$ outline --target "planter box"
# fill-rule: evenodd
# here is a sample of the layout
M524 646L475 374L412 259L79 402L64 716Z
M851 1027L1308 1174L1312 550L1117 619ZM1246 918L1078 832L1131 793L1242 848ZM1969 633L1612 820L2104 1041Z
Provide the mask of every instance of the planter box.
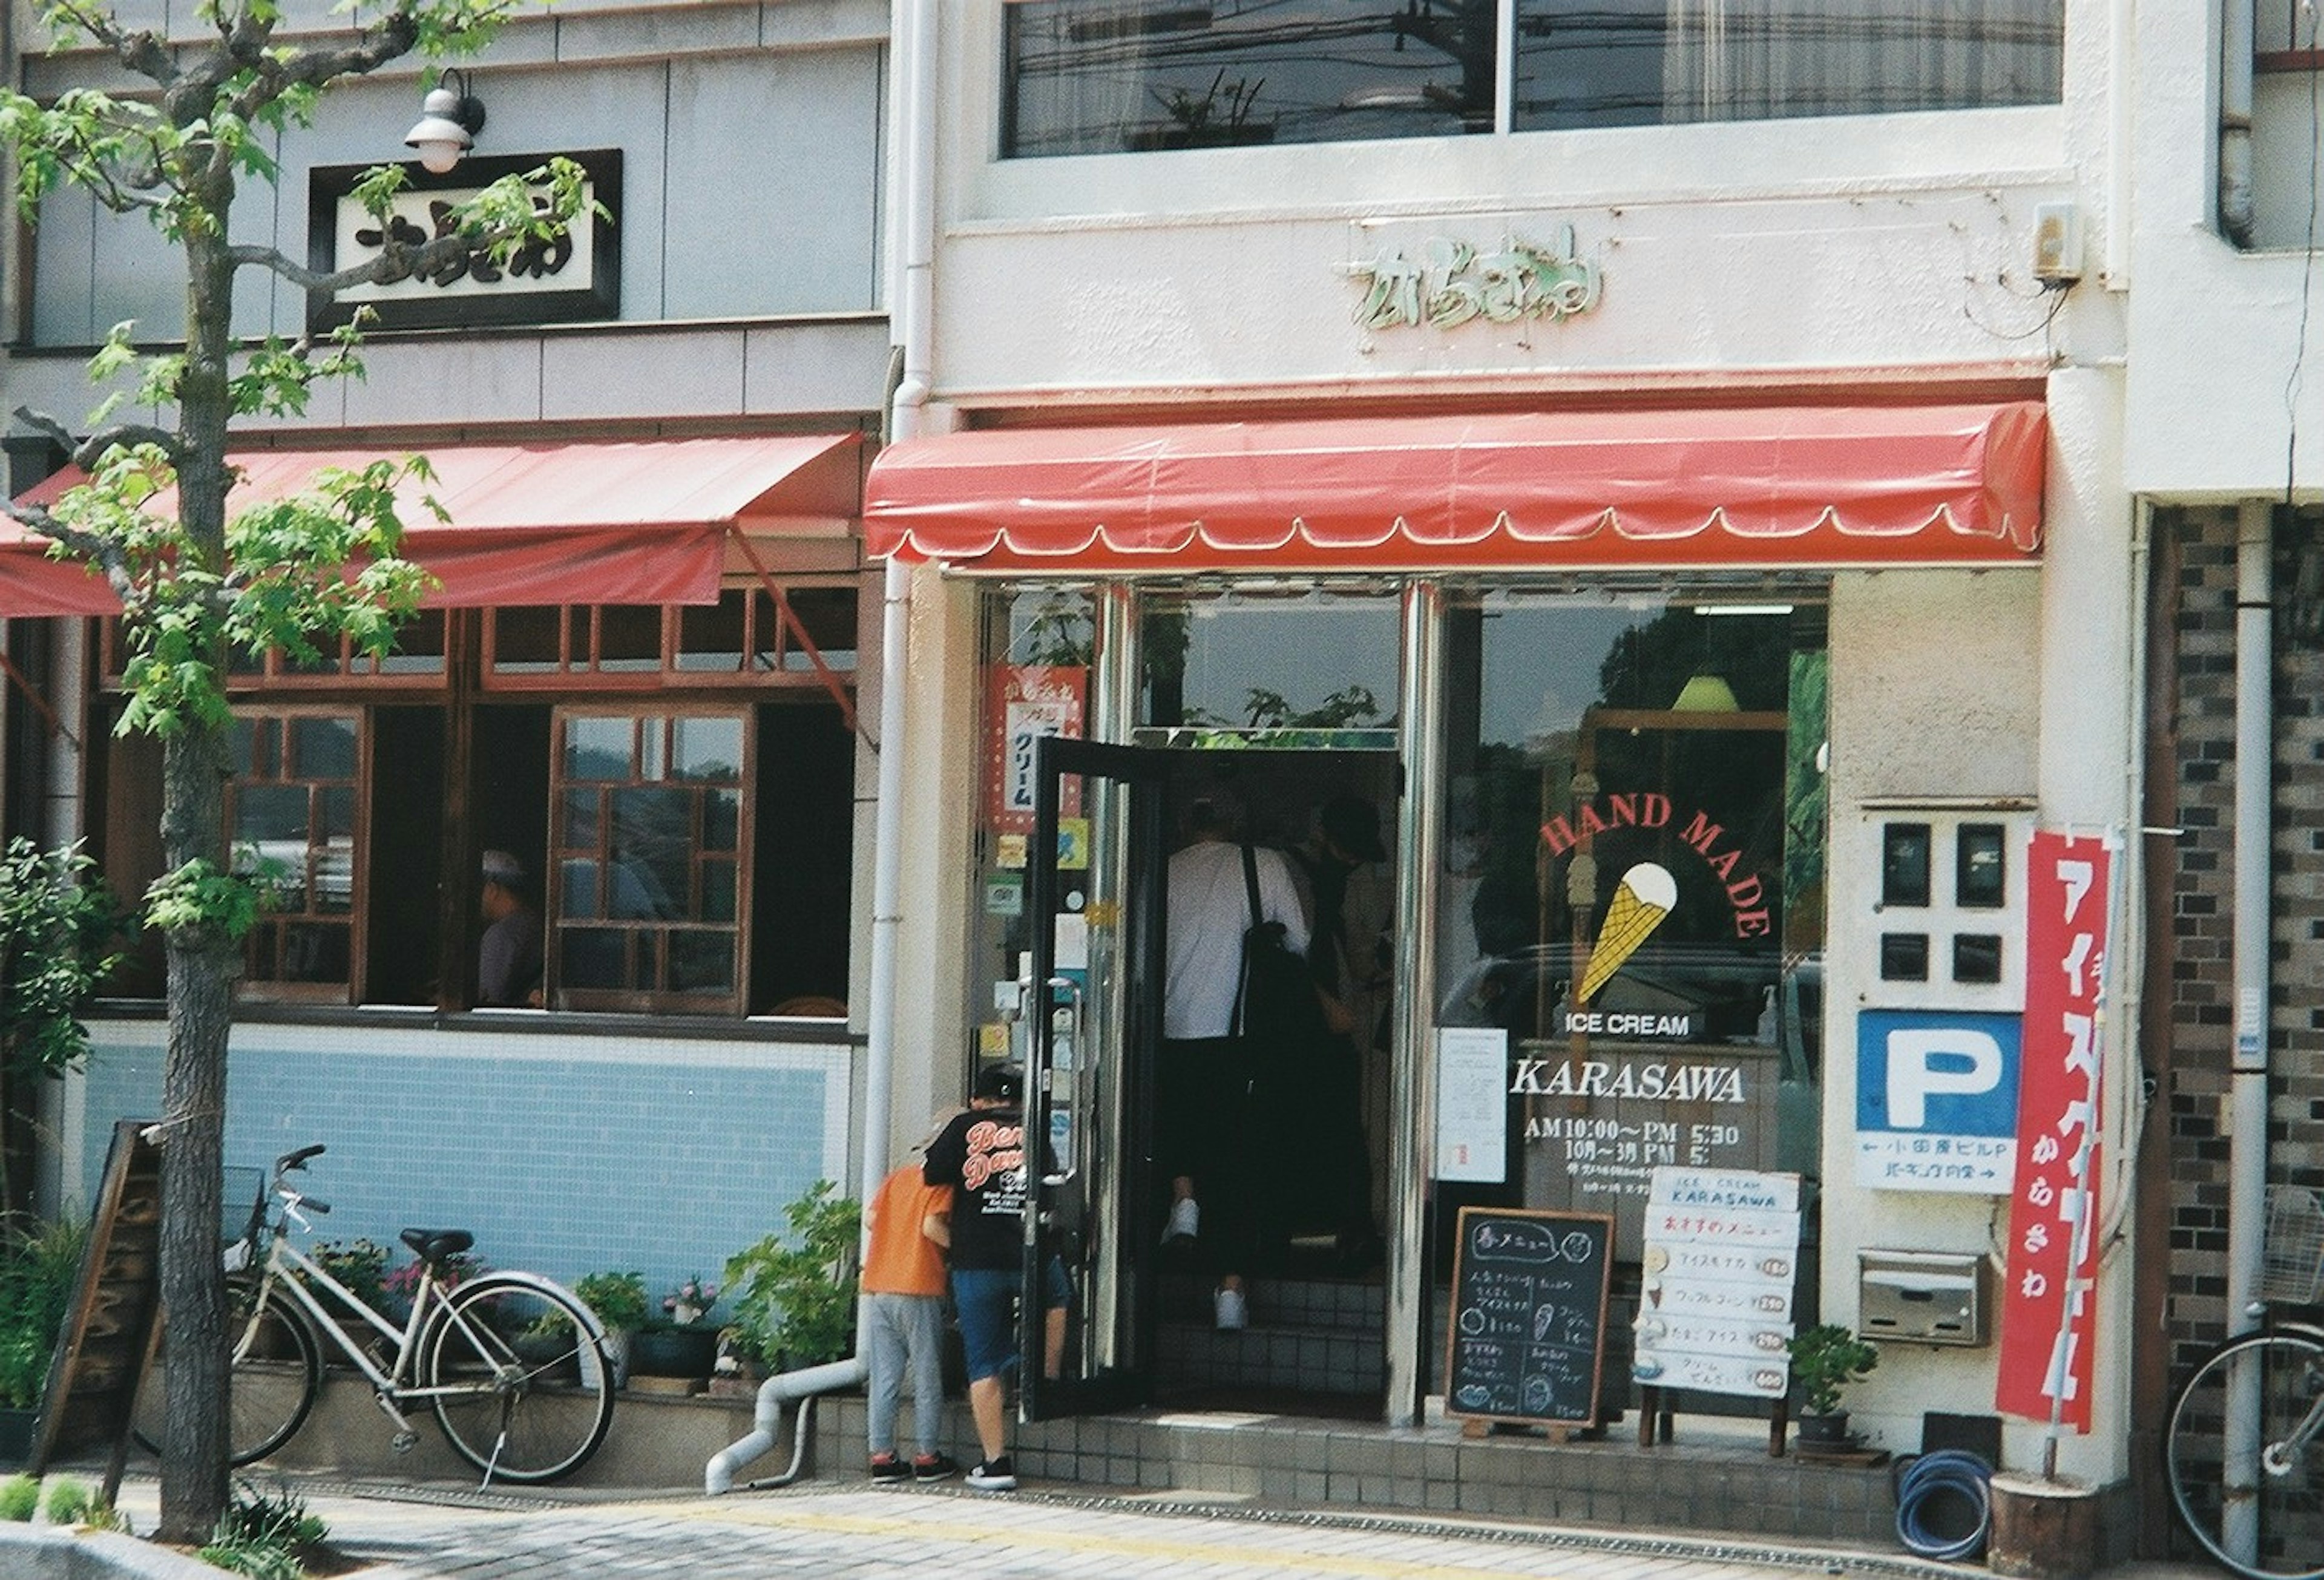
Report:
M707 1379L715 1361L717 1332L714 1327L691 1327L641 1328L632 1336L628 1367L631 1375Z
M29 1461L37 1437L39 1412L34 1408L0 1408L0 1469L13 1470L21 1468Z

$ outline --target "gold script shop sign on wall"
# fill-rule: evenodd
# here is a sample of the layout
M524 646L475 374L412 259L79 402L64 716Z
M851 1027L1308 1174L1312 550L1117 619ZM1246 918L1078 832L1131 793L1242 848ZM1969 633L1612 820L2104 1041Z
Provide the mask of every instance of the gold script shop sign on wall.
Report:
M1423 326L1446 330L1480 318L1500 325L1532 320L1556 322L1589 310L1599 303L1602 281L1599 264L1578 255L1572 226L1561 225L1546 245L1510 233L1489 248L1453 237L1431 236L1409 247L1392 247L1342 268L1364 290L1353 317L1365 329L1384 330Z

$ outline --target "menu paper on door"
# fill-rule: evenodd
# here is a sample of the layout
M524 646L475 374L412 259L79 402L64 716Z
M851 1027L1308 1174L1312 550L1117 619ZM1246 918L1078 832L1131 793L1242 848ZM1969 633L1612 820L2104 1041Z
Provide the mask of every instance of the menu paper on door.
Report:
M1800 1231L1799 1178L1795 1173L1664 1168L1652 1171L1646 1219L1639 1312L1636 1320L1633 1377L1639 1384L1774 1399L1786 1394Z
M1437 1028L1437 1100L1434 1178L1444 1180L1500 1183L1507 1179L1508 1032L1501 1028L1442 1027Z

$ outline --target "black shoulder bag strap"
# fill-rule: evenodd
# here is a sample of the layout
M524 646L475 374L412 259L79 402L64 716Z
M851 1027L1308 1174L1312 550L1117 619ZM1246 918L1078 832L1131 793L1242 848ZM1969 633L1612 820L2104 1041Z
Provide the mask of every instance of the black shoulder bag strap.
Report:
M1239 1039L1245 1035L1251 978L1251 932L1262 923L1263 914L1257 877L1254 849L1250 843L1243 843L1240 848L1250 914L1243 940L1243 947L1230 1034Z

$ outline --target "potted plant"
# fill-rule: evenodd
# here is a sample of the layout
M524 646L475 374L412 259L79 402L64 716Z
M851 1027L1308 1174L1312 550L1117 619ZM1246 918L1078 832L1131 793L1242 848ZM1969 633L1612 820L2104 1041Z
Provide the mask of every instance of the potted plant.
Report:
M1842 1325L1822 1324L1804 1329L1789 1341L1792 1375L1801 1386L1800 1440L1803 1452L1844 1448L1851 1440L1848 1429L1849 1411L1840 1407L1843 1388L1876 1368L1878 1352Z
M38 1413L43 1401L55 1346L72 1296L87 1237L86 1224L61 1218L29 1234L11 1235L0 1247L0 1464L21 1465L31 1448Z
M730 1258L724 1269L737 1336L735 1348L779 1370L822 1364L848 1353L853 1345L861 1208L853 1199L838 1196L832 1181L818 1180L785 1209L789 1236L770 1236Z
M698 1273L687 1280L663 1300L663 1309L674 1324L679 1327L691 1327L701 1323L719 1296L718 1286L705 1282Z
M646 1322L649 1309L645 1279L640 1271L592 1272L578 1280L574 1288L575 1294L592 1309L605 1330L605 1347L613 1365L617 1385L626 1382L632 1337Z

